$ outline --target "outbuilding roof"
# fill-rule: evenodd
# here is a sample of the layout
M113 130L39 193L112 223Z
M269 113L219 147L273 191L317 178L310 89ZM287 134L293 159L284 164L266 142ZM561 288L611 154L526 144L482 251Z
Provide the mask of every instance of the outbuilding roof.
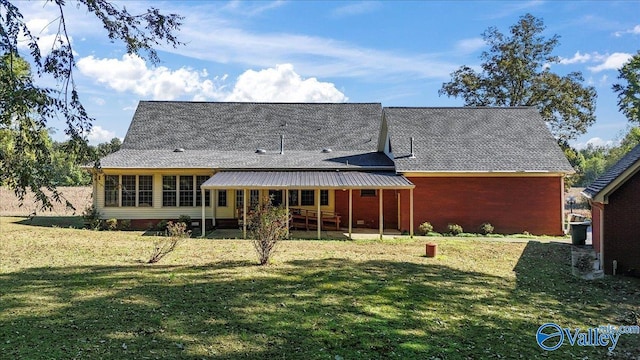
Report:
M400 171L448 172L541 172L570 173L574 171L536 109L532 107L517 107L501 108L489 107L433 108L389 107L384 109L384 116L388 126L396 169ZM410 137L414 138L414 157L411 156Z
M584 195L599 202L607 202L607 196L624 183L627 179L635 174L640 168L640 145L637 145L614 165L598 178L583 191Z

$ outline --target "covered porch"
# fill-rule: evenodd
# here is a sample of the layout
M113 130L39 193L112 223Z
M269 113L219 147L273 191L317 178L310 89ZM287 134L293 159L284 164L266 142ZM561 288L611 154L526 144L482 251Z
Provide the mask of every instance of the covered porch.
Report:
M316 228L316 239L321 239L324 228L333 225L333 230L339 231L342 226L346 225L348 239L353 239L353 190L375 190L378 195L378 206L379 224L378 235L382 238L384 231L384 223L383 198L384 190L409 190L410 196L410 204L409 215L410 221L409 232L412 237L414 233L413 218L413 194L414 184L403 176L392 172L334 171L222 171L215 174L201 185L202 197L207 189L215 194L217 190L236 190L243 196L242 208L238 210L238 218L246 219L250 209L248 203L250 191L260 190L279 191L282 197L279 201L291 213L289 197L291 190L305 191L315 197L313 203L316 209L308 209L301 211L296 207L292 218L300 224L300 220L304 218L304 229ZM338 214L329 212L321 208L322 200L322 193L335 190L348 191L348 214ZM205 234L205 222L208 217L216 225L216 206L214 205L209 217L203 204L202 209L202 233ZM242 239L247 237L247 223L242 220Z

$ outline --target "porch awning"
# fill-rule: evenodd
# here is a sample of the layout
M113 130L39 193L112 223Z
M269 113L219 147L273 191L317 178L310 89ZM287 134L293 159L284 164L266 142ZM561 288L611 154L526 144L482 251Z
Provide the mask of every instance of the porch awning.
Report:
M244 188L259 189L283 189L287 188L308 189L411 189L416 187L407 178L394 172L333 171L222 171L215 174L201 185L201 189L240 189Z

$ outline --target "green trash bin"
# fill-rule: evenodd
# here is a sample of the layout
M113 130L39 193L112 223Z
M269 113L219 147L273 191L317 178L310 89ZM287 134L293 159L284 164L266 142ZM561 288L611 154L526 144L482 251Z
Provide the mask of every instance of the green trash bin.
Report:
M587 236L587 229L592 224L588 221L584 222L570 222L572 242L573 245L585 245L586 240Z

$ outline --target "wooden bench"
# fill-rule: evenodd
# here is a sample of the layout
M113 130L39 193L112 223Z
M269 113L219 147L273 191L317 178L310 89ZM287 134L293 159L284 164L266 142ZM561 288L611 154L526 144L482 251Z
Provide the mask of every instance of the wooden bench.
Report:
M291 227L297 229L302 229L306 230L317 229L318 217L318 211L295 208L290 208L291 216ZM320 215L322 223L321 224L322 229L339 230L340 226L341 217L338 213L326 211L321 211Z

